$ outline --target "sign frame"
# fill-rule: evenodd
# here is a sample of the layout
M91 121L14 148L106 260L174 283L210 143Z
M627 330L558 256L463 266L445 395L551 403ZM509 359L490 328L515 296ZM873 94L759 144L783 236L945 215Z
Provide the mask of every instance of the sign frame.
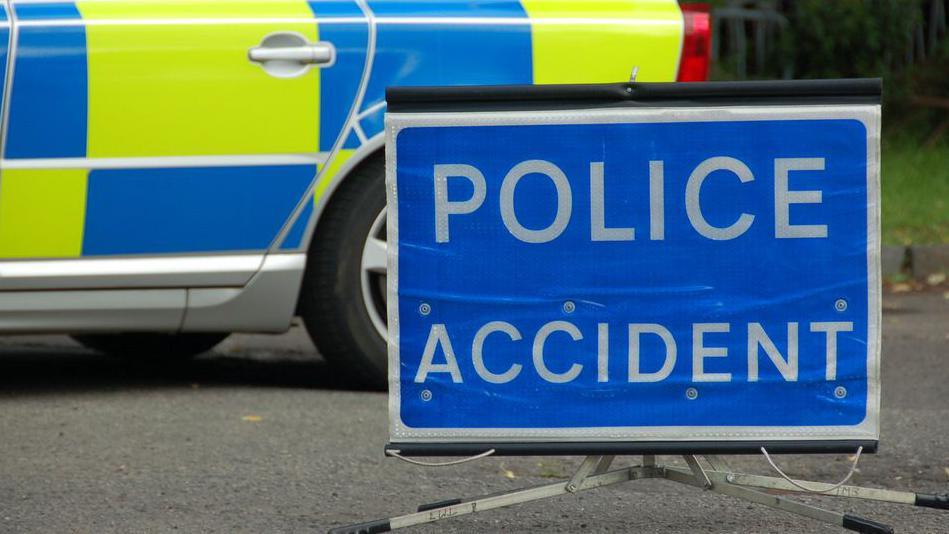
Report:
M390 393L389 400L391 442L385 447L406 456L450 456L473 455L492 449L499 455L634 454L758 454L762 446L775 453L820 453L851 452L861 446L868 454L876 451L879 438L880 394L879 384L881 315L879 202L880 114L881 84L879 79L766 82L645 83L598 84L594 85L392 88L387 93L386 142L389 254L388 288ZM766 116L755 112L771 106L793 106L798 118L856 118L867 128L867 239L868 283L866 419L859 425L803 432L799 428L761 427L722 427L728 431L698 432L687 427L636 428L635 432L598 427L594 429L503 429L495 433L488 429L413 429L403 424L400 415L400 351L397 171L397 137L402 129L416 126L534 124L579 124L624 122L635 116L648 116L653 109L680 108L683 116L703 115L708 122L759 118Z

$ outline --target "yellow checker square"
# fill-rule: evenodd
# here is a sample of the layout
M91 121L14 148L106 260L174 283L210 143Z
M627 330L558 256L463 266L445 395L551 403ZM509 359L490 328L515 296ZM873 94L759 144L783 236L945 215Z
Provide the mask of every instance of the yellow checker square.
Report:
M637 81L674 81L676 76L682 37L682 16L676 0L614 0L590 2L581 2L574 0L522 0L522 4L532 23L534 82L539 84L621 82L628 80L634 67L639 67Z
M80 257L82 248L88 171L81 169L49 169L29 170L4 170L0 176L0 258L61 258Z
M89 110L88 157L141 157L313 153L319 148L319 69L313 69L297 78L275 78L247 59L247 53L273 32L297 32L310 42L318 42L318 28L313 14L305 0L81 0L76 3L86 24L89 71Z

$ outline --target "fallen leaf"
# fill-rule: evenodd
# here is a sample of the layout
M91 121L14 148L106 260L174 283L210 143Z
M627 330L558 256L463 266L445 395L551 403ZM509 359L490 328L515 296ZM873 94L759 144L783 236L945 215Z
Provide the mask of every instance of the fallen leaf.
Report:
M505 478L512 479L512 480L517 478L517 477L514 472L508 469L502 469L502 473Z
M246 415L242 417L242 421L249 422L259 422L263 420L264 419L260 416L256 415Z
M934 273L929 275L926 280L927 284L931 286L936 286L941 284L946 281L946 272L940 272L938 273Z
M945 467L944 469L947 479L948 481L949 479L949 467Z

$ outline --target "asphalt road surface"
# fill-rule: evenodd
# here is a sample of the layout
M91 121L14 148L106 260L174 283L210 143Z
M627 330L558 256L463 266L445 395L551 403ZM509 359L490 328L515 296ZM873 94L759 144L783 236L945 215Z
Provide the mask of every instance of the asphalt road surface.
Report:
M63 337L0 338L0 532L320 532L334 526L408 512L421 503L548 483L569 475L578 458L494 458L456 467L420 468L381 456L387 432L385 395L347 389L317 355L302 332L296 329L284 336L235 336L214 353L177 369L152 369L130 366L87 352ZM886 297L884 321L883 428L880 454L863 458L854 483L930 493L949 493L949 300L940 292ZM664 481L650 480L452 520L416 532L765 532L840 532L815 522ZM802 500L888 523L901 532L949 532L949 511L808 496ZM793 476L826 481L838 480L848 471L846 456L785 457L778 460ZM761 457L738 459L740 468L767 475L769 468Z

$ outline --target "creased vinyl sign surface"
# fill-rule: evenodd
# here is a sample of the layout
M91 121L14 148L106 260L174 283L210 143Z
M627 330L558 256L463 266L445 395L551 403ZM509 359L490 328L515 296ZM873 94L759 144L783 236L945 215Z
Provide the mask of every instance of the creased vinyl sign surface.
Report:
M390 114L388 122L390 369L392 438L400 441L505 440L607 440L878 439L879 367L878 191L879 106L840 105L470 113Z

